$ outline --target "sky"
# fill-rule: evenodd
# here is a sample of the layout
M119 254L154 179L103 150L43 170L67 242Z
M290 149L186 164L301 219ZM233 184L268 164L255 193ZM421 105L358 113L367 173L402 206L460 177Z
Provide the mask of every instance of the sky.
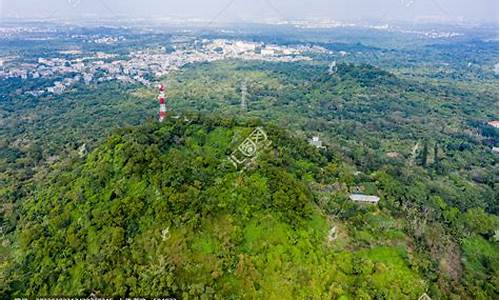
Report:
M343 21L388 21L423 22L427 21L450 22L498 23L499 1L495 0L301 0L147 0L0 0L0 18L5 19L11 18L26 19L38 18L49 19L110 18L116 19L141 18L161 19L172 18L186 18L201 19L215 23L222 22L242 22L287 21L300 19L325 18Z

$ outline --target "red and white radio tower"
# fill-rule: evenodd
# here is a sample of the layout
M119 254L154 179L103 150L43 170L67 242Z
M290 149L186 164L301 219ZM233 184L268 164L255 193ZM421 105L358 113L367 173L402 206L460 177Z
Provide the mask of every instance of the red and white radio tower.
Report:
M159 87L159 99L160 107L159 118L159 122L163 122L166 117L167 112L166 114L165 95L165 88L163 84L160 84Z

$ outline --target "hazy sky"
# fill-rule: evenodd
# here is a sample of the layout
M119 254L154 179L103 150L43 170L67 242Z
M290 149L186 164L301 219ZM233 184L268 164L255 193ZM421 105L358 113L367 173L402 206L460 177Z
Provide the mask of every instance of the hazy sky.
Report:
M141 17L161 18L166 17L183 17L200 18L217 22L240 21L288 20L304 18L329 18L341 20L399 20L411 22L428 20L447 21L498 22L499 0L307 0L158 0L6 0L0 0L0 18L91 18L110 17L114 18Z

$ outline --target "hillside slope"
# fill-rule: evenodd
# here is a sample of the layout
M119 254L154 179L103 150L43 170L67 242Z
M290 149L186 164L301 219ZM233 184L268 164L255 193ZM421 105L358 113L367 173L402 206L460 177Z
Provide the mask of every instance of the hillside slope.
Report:
M0 266L0 290L5 296L64 295L143 296L171 295L183 299L364 299L374 298L397 299L416 299L430 287L409 239L403 232L404 224L377 207L355 206L346 199L346 186L352 179L352 169L327 150L322 153L302 140L290 136L282 130L268 125L263 128L272 144L269 148L259 150L256 162L243 171L236 169L227 158L260 123L236 124L234 120L194 117L188 121L181 119L163 124L152 124L118 131L84 159L55 170L30 198L23 200L12 258Z

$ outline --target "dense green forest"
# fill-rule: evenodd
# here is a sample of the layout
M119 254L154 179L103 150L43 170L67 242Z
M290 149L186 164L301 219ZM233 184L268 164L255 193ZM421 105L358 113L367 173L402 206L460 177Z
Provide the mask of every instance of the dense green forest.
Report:
M426 291L438 298L453 295L487 299L497 294L498 258L494 244L489 242L496 227L496 219L475 208L463 212L448 205L439 191L427 196L417 186L431 183L418 181L418 175L403 179L412 184L403 185L397 170L388 168L369 175L354 175L353 167L344 163L337 154L329 150L320 151L275 126L264 126L273 147L260 153L254 166L243 172L238 172L226 157L260 122L241 123L225 118L189 116L189 122L181 120L160 125L152 124L118 130L84 159L76 159L70 164L61 166L42 183L38 184L34 194L23 201L13 258L2 266L3 291L6 295L77 294L95 293L106 295L147 295L168 294L187 299L199 297L206 299L258 298L279 299L313 298L356 299L416 299ZM381 207L356 205L347 199L347 191L361 181L383 195ZM329 239L329 231L333 225L337 230L334 238ZM460 248L465 261L463 269L460 265ZM449 233L441 223L447 222L452 229ZM461 237L461 246L455 242L455 237ZM425 208L424 218L419 212Z
M440 43L399 50L356 44L323 43L330 50L346 49L351 52L345 59L319 55L311 62L283 63L230 60L189 65L160 79L166 86L170 119L164 124L156 124L156 88L110 82L87 85L78 84L62 95L35 97L18 92L21 87L34 89L50 84L44 79L31 80L9 79L0 81L0 293L5 299L25 295L123 295L150 296L169 295L184 299L416 299L425 292L433 299L497 299L498 293L498 154L492 150L498 145L498 130L486 123L498 119L498 78L488 66L498 59L498 48L490 42L469 42L452 44ZM263 126L273 145L259 156L255 165L240 173L226 158L256 126ZM381 196L378 206L354 205L347 196L354 191ZM310 137L319 135L326 148L319 150L307 144ZM240 104L243 83L248 87L247 110L242 112ZM332 59L338 60L335 72L328 72Z

